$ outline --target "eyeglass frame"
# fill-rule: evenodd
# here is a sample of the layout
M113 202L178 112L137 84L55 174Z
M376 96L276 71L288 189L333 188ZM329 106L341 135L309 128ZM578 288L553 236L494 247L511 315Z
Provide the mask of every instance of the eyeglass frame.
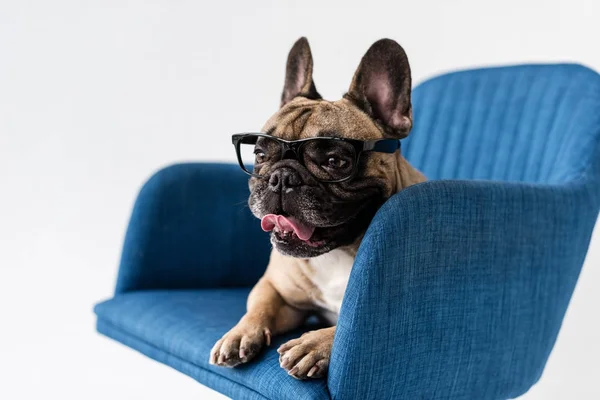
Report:
M265 178L265 176L248 171L242 159L241 146L244 138L252 136L257 138L264 137L280 143L282 151L280 160L284 159L289 150L294 154L297 161L306 168L302 155L302 146L311 141L320 140L330 140L346 142L352 145L355 151L355 158L353 161L353 170L349 176L338 180L323 180L311 173L318 181L325 183L341 183L352 179L357 175L360 156L365 152L375 152L391 154L402 148L400 140L388 138L383 139L365 140L329 136L325 137L313 137L295 140L286 140L268 134L260 133L241 133L232 135L232 143L235 148L238 161L240 168L248 175L260 178Z

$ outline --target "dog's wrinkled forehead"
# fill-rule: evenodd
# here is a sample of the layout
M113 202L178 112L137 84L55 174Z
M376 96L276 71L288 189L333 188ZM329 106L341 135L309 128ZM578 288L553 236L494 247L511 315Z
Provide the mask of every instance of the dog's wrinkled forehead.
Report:
M294 140L322 136L331 136L367 140L384 138L383 132L370 117L358 108L351 102L345 99L332 102L324 100L314 100L301 97L297 97L286 104L267 121L262 131L277 137L288 140Z

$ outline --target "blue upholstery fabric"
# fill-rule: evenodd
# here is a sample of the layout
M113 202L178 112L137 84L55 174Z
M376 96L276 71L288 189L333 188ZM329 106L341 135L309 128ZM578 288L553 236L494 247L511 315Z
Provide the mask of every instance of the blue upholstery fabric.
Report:
M279 366L277 348L283 342L302 334L301 330L275 339L267 351L262 353L255 362L233 369L217 367L208 364L208 356L213 344L243 316L249 289L235 289L171 290L151 290L118 294L114 298L96 306L99 331L118 340L156 360L166 363L223 393L233 398L252 399L321 399L329 397L324 379L304 383L292 378Z
M464 71L436 77L414 89L415 128L403 147L407 158L434 180L408 188L393 196L377 213L360 246L340 314L327 381L296 382L279 369L273 347L255 363L231 371L206 365L211 345L242 316L247 290L231 286L250 287L265 269L269 248L268 240L246 208L247 179L234 165L188 164L170 167L156 174L140 192L126 237L115 298L96 307L99 331L185 373L207 385L236 398L433 399L480 399L501 400L522 395L539 379L555 341L584 259L600 205L600 76L578 65L532 65Z
M529 65L461 71L437 77L423 83L413 90L414 128L403 144L405 156L430 179L476 179L547 183L562 183L578 177L582 171L591 165L600 139L597 134L600 123L600 86L598 73L582 66L566 64L562 65Z
M240 171L238 166L225 164L179 164L160 170L143 186L134 207L125 239L116 289L117 293L145 289L242 287L254 285L263 273L267 265L270 246L268 238L248 210L247 202L249 193L247 176Z
M523 394L539 379L554 343L586 253L590 236L598 211L598 201L582 184L558 187L490 182L458 181L431 181L407 189L386 203L373 221L357 255L338 323L330 370L329 388L334 398L463 399L508 399Z

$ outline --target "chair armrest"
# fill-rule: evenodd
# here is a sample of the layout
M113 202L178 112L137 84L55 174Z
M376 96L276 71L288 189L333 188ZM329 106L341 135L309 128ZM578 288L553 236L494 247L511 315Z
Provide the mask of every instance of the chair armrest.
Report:
M590 238L598 213L598 199L588 185L575 183L559 186L477 181L430 181L406 189L392 197L376 215L361 244L349 281L336 331L328 380L329 389L333 399L451 399L502 399L513 398L525 392L539 379L554 343L585 257Z
M234 286L252 286L266 269L270 246L268 238L260 228L260 223L251 214L247 206L248 190L248 178L235 165L223 164L198 164L176 164L159 171L143 186L135 203L125 238L116 287L116 293L146 289L199 288Z

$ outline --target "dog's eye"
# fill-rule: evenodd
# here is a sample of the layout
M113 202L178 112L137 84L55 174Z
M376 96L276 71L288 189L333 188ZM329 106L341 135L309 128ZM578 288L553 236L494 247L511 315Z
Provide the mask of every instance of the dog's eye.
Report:
M256 150L255 151L255 163L259 164L264 162L266 158L266 157L265 153L258 149Z
M344 160L336 157L330 157L328 160L327 164L329 167L336 168L342 168L346 166L347 165L347 161Z

